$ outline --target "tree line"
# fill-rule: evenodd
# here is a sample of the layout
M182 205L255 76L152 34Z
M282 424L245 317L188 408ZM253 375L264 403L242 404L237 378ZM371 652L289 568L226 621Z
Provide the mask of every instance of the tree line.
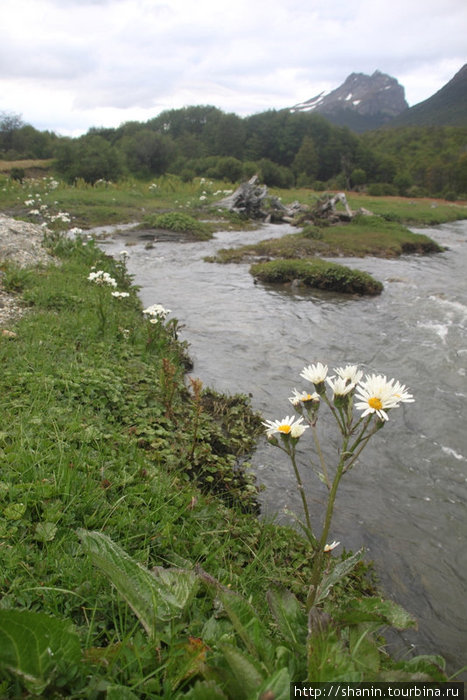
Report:
M128 175L145 179L172 172L187 181L200 176L237 182L258 172L266 185L274 187L308 186L317 189L366 189L370 194L439 195L455 198L467 193L467 127L417 127L383 128L361 134L333 125L320 115L285 110L270 110L243 118L211 106L192 106L179 109L167 110L146 122L129 121L116 128L93 128L79 138L62 137L48 131L42 132L27 124L18 115L0 114L0 158L8 160L53 158L56 172L71 183L80 178L92 184L100 179L115 180Z

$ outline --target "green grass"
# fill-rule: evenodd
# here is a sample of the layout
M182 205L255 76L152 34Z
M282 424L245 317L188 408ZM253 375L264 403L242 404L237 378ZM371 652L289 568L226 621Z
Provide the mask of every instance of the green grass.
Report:
M284 652L277 625L268 610L267 591L283 587L305 601L314 559L307 542L297 531L257 517L258 489L245 461L263 427L244 396L223 396L185 377L189 361L186 346L177 339L178 325L175 319L152 325L145 317L124 263L110 259L91 241L84 244L53 235L48 242L61 264L22 271L4 265L4 278L9 289L20 295L31 310L13 327L15 337L0 335L0 590L0 695L4 697L30 697L27 680L5 668L4 656L12 631L2 636L2 624L13 618L1 614L10 610L44 614L71 626L81 653L81 660L49 674L44 697L98 699L102 697L183 698L203 670L199 665L187 673L187 651L204 639L218 650L206 650L211 664L222 663L223 640L234 644L233 632L220 608L213 607L212 596L199 593L183 616L173 616L156 644L145 635L134 613L85 552L77 532L101 532L143 567L201 567L229 590L236 591L254 606L279 654L268 663L276 670L287 664L293 680L302 680L306 669L306 649ZM354 648L341 642L353 627L346 619L337 630L319 632L319 644L323 644L321 677L328 680L350 668L357 679L369 679L382 668L400 668L377 650L382 640ZM376 592L363 563L329 596L324 607L339 619L350 600ZM100 287L87 279L92 268L105 270L116 279L119 291L128 291L128 298L113 298L110 288ZM425 660L428 676L432 678L433 663ZM28 662L22 655L18 670ZM363 633L354 628L355 641Z
M299 233L286 235L278 239L271 239L233 249L222 249L217 252L215 261L225 263L247 261L260 258L309 258L315 256L353 256L362 257L369 255L384 257L396 257L404 253L412 253L427 254L441 251L440 247L431 239L423 234L415 234L399 223L387 220L379 216L358 216L351 223L324 227L306 226Z
M315 258L311 260L285 260L281 259L252 265L250 270L251 274L263 282L281 284L295 281L308 287L348 294L375 295L380 294L383 288L382 283L376 280L369 274L359 270L353 270L345 266Z
M187 184L175 176L166 175L147 182L130 179L114 182L98 181L94 186L81 181L71 186L51 177L26 178L22 184L0 173L0 210L13 216L39 223L43 220L30 215L29 211L40 203L48 205L50 213L65 212L71 217L70 226L86 229L107 224L141 223L145 220L154 219L169 212L189 216L198 222L199 227L212 231L218 230L251 228L251 224L238 216L217 208L216 203L222 196L226 183L206 181L199 178ZM25 205L27 201L38 196L42 198L33 205Z
M159 650L159 660L149 653L132 615L84 556L75 530L80 527L105 532L145 566L176 564L184 560L201 564L221 581L252 597L261 609L270 581L281 581L303 596L311 566L304 541L293 531L256 519L257 491L251 476L239 467L239 459L252 448L261 425L244 397L227 397L205 390L199 396L185 385L186 349L175 340L176 322L167 321L165 326L153 326L143 317L139 301L122 265L106 258L93 244L60 242L62 265L36 269L15 277L11 268L7 273L32 309L15 327L16 338L0 337L0 460L2 468L0 484L0 564L2 573L0 609L17 608L43 612L75 623L86 658L81 672L63 692L65 697L97 697L90 690L101 681L130 685L143 682L149 697L159 697L171 650ZM93 265L114 275L121 289L128 289L130 297L118 300L86 279ZM207 616L201 600L193 614L188 633L183 625L177 634L182 645L189 635L200 635ZM0 671L2 693L14 698L22 686ZM101 663L104 653L115 655L110 663ZM146 684L142 679L155 673L158 679ZM96 310L103 304L105 324Z
M467 201L451 202L433 197L424 197L370 196L363 193L347 192L346 194L349 205L353 211L364 208L376 215L384 216L391 220L410 226L429 226L467 218ZM323 193L301 188L302 189L281 190L275 189L270 192L281 198L284 204L289 204L297 200L310 206L314 205L318 199L322 197Z

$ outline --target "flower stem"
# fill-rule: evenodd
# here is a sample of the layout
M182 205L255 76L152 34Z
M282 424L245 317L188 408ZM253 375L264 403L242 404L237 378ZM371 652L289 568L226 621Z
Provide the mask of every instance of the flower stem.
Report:
M329 494L324 522L322 531L314 561L312 570L310 587L307 599L307 611L309 612L314 605L321 576L321 572L323 560L325 554L324 549L329 532L332 519L335 501L339 484L344 471L345 461L345 457L347 450L348 436L345 436L343 443L340 459Z
M332 487L331 486L324 457L318 437L315 424L311 424L311 427L316 449L319 459L326 486L327 486L328 490Z
M296 479L298 488L301 498L305 517L307 534L308 538L313 549L317 548L318 542L312 532L311 522L308 505L306 498L303 484L295 457L295 450L293 447L289 453Z

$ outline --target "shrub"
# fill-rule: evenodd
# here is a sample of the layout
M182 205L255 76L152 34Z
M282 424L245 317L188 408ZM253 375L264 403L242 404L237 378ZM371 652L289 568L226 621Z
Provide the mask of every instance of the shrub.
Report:
M164 214L153 216L149 216L144 219L144 225L148 225L153 228L158 228L181 233L193 233L200 237L210 237L210 233L208 229L203 223L192 217L181 212L169 212Z
M371 196L397 196L399 193L397 187L389 183L371 183L368 187L368 194Z
M22 183L25 177L25 170L22 168L17 167L13 167L10 172L10 176L12 180L15 180L21 183Z

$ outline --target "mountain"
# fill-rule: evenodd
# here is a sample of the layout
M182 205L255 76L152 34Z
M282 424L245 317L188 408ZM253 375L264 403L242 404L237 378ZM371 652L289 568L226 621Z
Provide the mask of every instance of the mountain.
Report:
M465 64L448 83L431 97L392 119L388 126L467 126L467 64Z
M328 93L323 92L316 96L291 108L291 112L304 112L320 114L336 125L345 126L356 132L361 132L372 129L376 129L390 121L395 117L408 110L404 89L396 79L379 71L375 71L371 76L360 73L351 73L340 87Z

